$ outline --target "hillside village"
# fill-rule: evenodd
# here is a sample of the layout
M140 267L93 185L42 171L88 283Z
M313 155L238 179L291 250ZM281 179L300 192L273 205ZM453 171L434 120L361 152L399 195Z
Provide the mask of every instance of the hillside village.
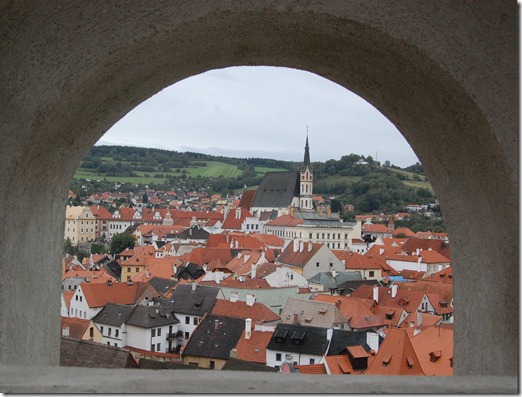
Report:
M313 175L307 138L301 172L268 172L257 189L226 197L198 192L178 193L149 189L125 196L133 205L109 209L122 193L106 193L89 197L90 205L66 206L65 241L76 247L95 242L108 244L116 235L133 235L131 246L117 252L91 254L82 259L65 253L62 262L62 332L61 365L161 369L193 368L340 375L426 375L445 376L453 374L453 298L450 244L446 233L414 232L407 228L395 227L395 223L416 213L430 211L429 206L412 204L397 214L358 214L353 222L344 222L338 213L332 212L325 197L313 194Z

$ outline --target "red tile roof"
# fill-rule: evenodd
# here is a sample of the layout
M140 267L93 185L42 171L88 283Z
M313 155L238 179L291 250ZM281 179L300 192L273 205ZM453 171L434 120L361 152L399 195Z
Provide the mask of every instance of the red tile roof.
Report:
M102 307L108 304L109 302L123 304L134 304L141 293L144 291L148 284L142 283L133 283L131 286L126 283L114 283L110 286L106 284L88 284L84 283L78 288L82 290L88 304L90 308Z
M415 235L415 233L410 229L406 227L400 227L402 228L397 228L393 231L392 235L396 237L397 236L400 234L401 234L407 237L414 237Z
M292 216L287 214L288 215L283 215L276 218L267 223L266 225L271 226L296 226L305 222L304 221L303 219L297 219Z
M241 230L241 227L247 217L252 217L252 215L247 209L243 208L235 208L230 210L227 216L222 225L222 229ZM240 212L238 217L238 211Z
M294 251L294 242L290 242L278 259L279 263L291 265L297 267L304 268L323 246L322 244L299 241L299 248L303 245L303 249L301 252L300 250Z
M453 368L452 363L454 346L453 329L438 326L434 326L423 330L411 339L411 343L416 353L424 373L429 376L453 376Z
M327 368L330 375L344 375L358 373L362 371L354 371L354 370L347 355L343 354L343 355L330 356L326 356L325 359L326 363L325 364Z
M386 225L380 224L362 224L361 228L363 232L372 233L390 233L390 231Z
M91 322L91 320L77 318L61 317L61 318L61 328L62 330L67 327L69 327L69 337L75 339L82 339L83 336L87 331Z
M372 362L364 373L366 375L426 375L423 371L418 358L410 340L406 332L398 329L390 329L382 344L380 345L379 350Z
M250 339L245 339L245 332L244 330L236 346L237 352L237 358L242 360L264 364L266 364L266 348L274 332L264 332L252 330Z
M247 305L245 301L240 301L232 302L229 300L217 299L212 310L212 314L245 319L249 318L252 319L252 324L268 323L280 320L280 317L262 303L256 302L251 306Z
M327 374L326 369L324 364L312 364L308 365L296 365L295 367L299 372L299 373L311 375L316 375Z

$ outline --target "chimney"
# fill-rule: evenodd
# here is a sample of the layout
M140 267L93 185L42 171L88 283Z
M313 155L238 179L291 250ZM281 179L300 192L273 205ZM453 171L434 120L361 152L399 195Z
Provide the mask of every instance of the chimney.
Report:
M230 358L237 358L237 350L238 349L234 348L232 350L231 348L230 354Z
M310 241L308 244L308 252L311 252L313 247L312 243Z
M378 352L379 348L379 336L377 333L373 332L367 332L366 337L366 342L369 347L376 352Z
M331 341L333 334L333 330L332 328L328 328L327 331L327 340L330 341Z
M252 323L252 319L248 318L246 319L245 320L245 339L248 340L251 338L252 326L251 328Z
M112 281L111 280L107 280L106 284L108 285L106 286L112 286Z
M384 252L384 249L382 248L379 249L379 253L381 256Z
M257 266L256 264L252 264L251 277L253 279L255 279L257 274L256 275Z
M304 248L304 241L301 240L299 243L299 252L303 252Z
M391 290L392 294L392 298L395 298L397 294L398 286L397 284L393 284L392 287L392 292Z
M132 280L128 279L130 280L127 280L126 284L128 285L126 286L132 286L133 284Z
M233 303L237 302L238 298L238 292L234 291L232 291L229 298L230 302L235 302Z
M294 313L293 320L293 324L299 324L299 315L298 313Z
M205 272L206 274L208 271L208 266L209 265L205 264L203 265L203 269Z
M419 256L421 251L420 247L419 249L418 247L416 250L416 255Z
M379 294L379 288L378 286L374 286L373 289L373 299L374 301L379 302L379 298L378 300Z
M147 279L151 278L150 277L150 271L148 270L146 270L145 274Z
M219 329L219 320L217 319L215 319L214 324L214 328L215 330Z
M253 306L255 302L255 296L251 294L247 294L246 297L246 304L249 306Z
M237 207L236 210L236 219L240 219L241 217L241 207Z
M293 242L293 252L297 252L299 248L299 241L296 239L294 239Z
M422 313L421 311L417 311L417 327L420 327L422 324Z
M335 305L337 308L340 308L341 302L340 300L336 300Z
M62 328L62 336L68 337L70 334L70 330L69 326L64 327L66 328Z
M192 282L191 289L193 291L195 291L197 288L197 284L196 282Z

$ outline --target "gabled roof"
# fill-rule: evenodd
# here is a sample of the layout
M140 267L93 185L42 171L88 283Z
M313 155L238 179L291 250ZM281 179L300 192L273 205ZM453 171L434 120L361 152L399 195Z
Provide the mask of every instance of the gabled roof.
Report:
M321 272L316 274L312 278L308 279L309 283L321 284L324 286L325 290L336 289L340 287L340 285L348 281L362 280L362 276L359 272L355 272L339 271L341 272L336 272L336 276L333 275L332 272Z
M423 292L398 288L396 296L392 298L392 289L385 287L378 287L378 304L381 305L402 308L409 313L415 312L420 305L425 293ZM365 299L373 299L373 289L374 287L366 285L362 285L350 295L353 297Z
M341 355L337 355L325 357L325 365L327 369L327 373L331 375L345 375L362 372L360 371L354 371L354 370L347 355L342 353Z
M401 227L395 229L392 234L394 236L403 235L406 237L414 237L415 235L415 233L410 229L406 227Z
M338 324L347 323L348 319L343 316L338 308L335 304L316 301L311 301L288 298L288 299L281 313L281 322L287 324L295 324L296 316L298 324L317 327L332 328Z
M327 356L333 356L342 354L346 354L347 350L345 349L349 346L361 346L368 352L370 351L370 347L367 344L367 331L350 331L346 330L334 329L333 332L331 341L328 349ZM379 338L382 340L382 337Z
M249 318L252 319L252 324L268 323L280 320L280 317L262 303L256 302L251 306L244 301L239 301L233 302L229 300L217 299L211 313L214 315L220 315L237 318L245 319Z
M323 294L319 294L314 297L314 301L321 302L327 302L335 305L338 302L340 312L344 318L348 320L350 327L357 330L366 329L372 329L379 328L386 325L386 323L383 317L375 314L368 308L369 304L363 300L344 296L335 296Z
M137 364L128 350L122 349L117 347L105 345L84 340L75 340L68 338L62 337L60 343L60 366L68 366L98 368L138 368Z
M266 349L278 351L304 354L317 355L321 356L325 354L328 347L327 332L327 328L289 324L285 324L279 323Z
M249 236L256 239L260 241L263 245L273 247L278 247L282 248L284 245L284 239L281 238L275 235L271 234L252 233Z
M429 294L436 294L439 296L440 300L445 301L449 304L453 297L453 285L450 283L438 283L425 281L426 279L416 281L412 282L397 282L399 290L404 289L408 290L421 292Z
M244 330L236 346L237 352L237 358L247 361L266 364L266 349L273 334L271 331L260 331L252 330L251 333L250 339L246 339Z
M375 269L381 269L381 266L374 260L366 256L364 256L358 253L345 251L348 254L343 257L345 260L345 265L346 269L358 270Z
M450 266L436 273L434 273L429 276L424 277L422 280L424 281L431 282L446 283L453 284L452 267Z
M112 285L102 284L96 284L82 283L79 288L81 288L88 304L90 308L101 307L105 306L110 302L124 304L134 304L136 301L148 286L148 283L133 283L131 286L126 283L112 283Z
M362 231L368 233L390 233L390 231L386 225L380 224L363 224L362 227Z
M416 354L411 342L406 332L401 330L391 328L383 342L380 346L379 350L372 362L364 373L366 375L425 375Z
M256 192L252 205L252 207L279 208L287 208L292 202L293 198L299 196L299 172L291 171L287 172L269 172L265 174Z
M225 219L222 225L222 229L241 230L241 226L245 221L247 217L252 217L252 215L247 209L238 207L230 210Z
M326 247L321 244L317 243L299 241L299 249L294 250L294 242L290 242L286 248L278 258L277 261L280 263L302 268L309 263L312 259L322 247ZM300 249L302 245L303 249L301 251Z
M210 262L216 259L220 258L228 262L232 259L232 250L229 248L203 248L195 248L189 255L189 262L197 264L201 266Z
M67 327L69 328L69 338L76 339L82 339L83 336L87 331L91 322L91 320L76 318L65 317L61 316L61 328L62 330Z
M407 242L403 246L404 250L409 253L415 253L417 249L428 250L430 248L438 252L445 257L451 259L450 244L438 239L427 239L417 238L409 238Z
M154 300L155 305L136 305L126 323L129 325L137 326L143 328L151 328L180 323L175 314L174 305L168 301L160 298Z
M177 281L173 281L172 279L168 279L156 277L152 277L149 282L152 287L153 287L163 296L173 288L177 285Z
M197 328L193 332L183 351L183 356L192 356L216 358L227 360L230 356L230 352L237 344L244 329L244 321L241 319L223 316L208 315L202 318Z
M243 208L250 209L254 200L256 194L256 190L244 190L242 194L240 202L239 201L239 206Z
M265 225L270 226L296 226L305 223L305 219L298 219L291 215L287 214L278 217L270 221Z
M442 320L442 316L425 313L414 313L410 313L399 326L399 328L415 327L420 326L432 326L440 324ZM421 318L421 324L418 324L418 318L419 314L420 314Z
M453 329L437 326L433 326L424 329L418 334L411 339L411 343L416 353L424 373L429 376L453 376L453 356L454 346Z
M124 305L120 304L108 303L92 320L93 322L106 325L120 327L126 322L132 313L134 309L135 305Z
M194 288L192 284L178 284L169 299L174 305L174 312L178 314L185 314L198 316L202 316L211 311L214 305L219 289L215 287L198 285Z

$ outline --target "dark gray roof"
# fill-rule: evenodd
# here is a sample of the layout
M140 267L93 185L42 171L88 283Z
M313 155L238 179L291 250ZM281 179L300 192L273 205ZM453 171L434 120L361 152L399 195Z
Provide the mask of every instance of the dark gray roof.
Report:
M279 323L267 347L270 350L295 353L317 355L323 355L326 351L328 347L327 333L327 329L325 328Z
M201 320L198 326L193 332L183 352L184 356L189 355L203 357L209 357L223 359L227 360L230 356L230 352L237 344L243 332L245 321L241 319L223 316L208 315Z
M133 325L144 328L150 328L180 323L178 319L175 315L173 304L157 303L153 305L137 305L127 321L127 325Z
M357 332L353 331L343 330L334 329L331 342L328 351L327 355L335 355L346 354L346 346L355 346L360 345L368 352L370 351L370 347L367 344L367 332Z
M136 368L139 367L129 351L124 349L83 340L78 340L62 337L60 345L60 366L88 367L93 368Z
M195 290L192 289L192 284L181 284L176 287L170 299L173 304L175 313L202 316L206 313L211 311L214 305L219 289L217 287L197 285Z
M128 320L134 309L135 305L128 305L109 303L92 319L93 322L105 325L121 327L120 326Z
M331 272L322 272L318 273L307 281L311 282L324 285L325 289L336 289L343 283L347 281L362 280L362 277L359 272L354 272L338 271L336 277L333 276Z
M245 371L273 372L278 372L278 369L271 367L267 366L263 364L252 362L230 357L225 364L221 370Z
M184 230L176 236L179 238L193 239L200 240L208 240L209 232L199 226L195 226Z
M107 270L109 274L118 280L121 280L121 270L122 272L121 265L115 260L113 260L108 263L102 264L103 268Z
M163 295L167 292L179 282L175 281L156 277L153 277L149 282L149 284L153 286L159 293Z
M358 288L362 285L380 286L381 284L376 280L353 280L349 281L346 281L340 284L338 288L336 288L340 291L339 293L344 296L349 295Z
M192 365L174 362L166 361L160 361L143 358L140 358L139 363L139 369L151 369L155 370L162 369L190 369L188 370L197 369L205 369L196 365Z
M269 172L265 174L258 188L253 202L252 207L286 208L290 205L294 197L299 197L299 172Z

